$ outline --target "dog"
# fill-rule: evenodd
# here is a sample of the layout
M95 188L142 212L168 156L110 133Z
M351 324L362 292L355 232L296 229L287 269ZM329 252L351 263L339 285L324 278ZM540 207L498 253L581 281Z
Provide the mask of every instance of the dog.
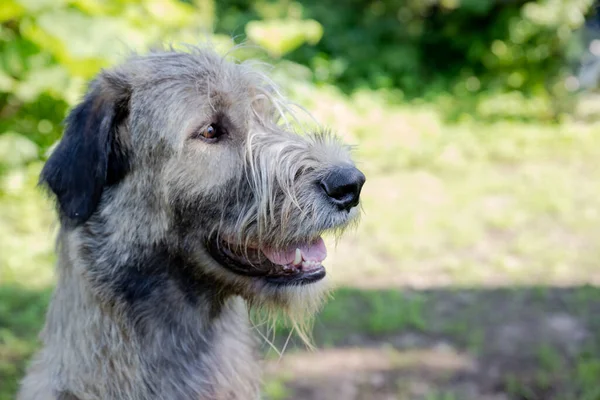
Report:
M170 49L130 56L123 64L103 71L92 81L83 100L67 115L64 134L42 169L40 182L55 199L60 226L57 241L57 282L41 335L42 347L31 362L18 394L18 400L43 400L256 399L260 392L260 360L248 310L280 310L296 322L315 313L327 292L323 233L339 234L360 217L360 192L366 178L351 159L351 149L326 130L293 123L294 110L273 82L251 62L234 62L206 47L182 51Z

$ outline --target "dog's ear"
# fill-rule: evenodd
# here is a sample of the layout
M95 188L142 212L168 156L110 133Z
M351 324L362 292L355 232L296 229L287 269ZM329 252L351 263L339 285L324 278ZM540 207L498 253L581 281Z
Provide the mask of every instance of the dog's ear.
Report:
M56 197L61 215L78 224L86 221L94 212L99 202L104 188L119 182L129 170L129 164L127 146L118 134L118 128L126 119L129 113L129 104L131 89L125 77L116 73L109 73L104 72L91 85L83 101L71 111L66 120L66 128L62 138L43 168L40 178L40 184L47 187Z

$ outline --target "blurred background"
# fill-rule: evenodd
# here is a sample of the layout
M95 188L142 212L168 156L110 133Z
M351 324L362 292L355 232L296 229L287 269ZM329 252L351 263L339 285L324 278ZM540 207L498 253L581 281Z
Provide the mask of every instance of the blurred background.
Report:
M368 180L363 192L365 215L359 228L346 235L331 251L327 267L338 289L315 322L314 339L320 351L310 352L293 339L282 359L266 345L267 371L264 388L266 399L535 400L600 400L600 123L600 101L596 89L600 72L600 22L594 0L254 0L1 0L0 15L0 400L11 400L36 342L53 284L55 218L52 208L35 186L42 163L61 134L61 121L99 69L116 63L132 49L142 51L155 43L210 42L223 52L240 41L253 46L236 52L236 58L258 58L274 65L272 74L290 96L358 148L355 155ZM288 333L283 328L275 337L276 348L282 348Z

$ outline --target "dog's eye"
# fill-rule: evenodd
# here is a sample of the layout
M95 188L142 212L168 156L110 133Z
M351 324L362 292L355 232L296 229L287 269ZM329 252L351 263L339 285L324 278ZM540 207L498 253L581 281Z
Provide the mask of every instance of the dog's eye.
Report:
M212 139L217 137L219 136L217 127L213 126L214 125L210 125L202 132L202 136L208 139Z
M201 139L209 142L213 142L217 140L225 131L215 124L212 124L200 129L191 137L197 139Z

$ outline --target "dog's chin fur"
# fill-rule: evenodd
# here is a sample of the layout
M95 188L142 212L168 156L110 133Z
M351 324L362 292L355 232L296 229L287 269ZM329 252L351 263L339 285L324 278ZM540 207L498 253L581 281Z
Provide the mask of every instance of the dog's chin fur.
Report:
M277 286L260 282L254 283L257 288L254 296L246 299L251 311L255 311L255 315L258 320L254 322L258 325L272 326L281 325L291 327L307 347L314 348L311 334L314 317L321 308L330 293L331 289L328 278L325 278L317 282L301 286ZM273 328L273 333L277 331Z
M308 348L313 349L312 330L315 315L321 308L331 292L331 287L327 278L318 282L304 286L293 286L281 288L270 288L264 289L258 299L265 293L266 300L258 307L259 315L262 315L267 324L270 322L274 327L277 321L278 323L292 327L296 334ZM249 303L252 308L256 299Z

